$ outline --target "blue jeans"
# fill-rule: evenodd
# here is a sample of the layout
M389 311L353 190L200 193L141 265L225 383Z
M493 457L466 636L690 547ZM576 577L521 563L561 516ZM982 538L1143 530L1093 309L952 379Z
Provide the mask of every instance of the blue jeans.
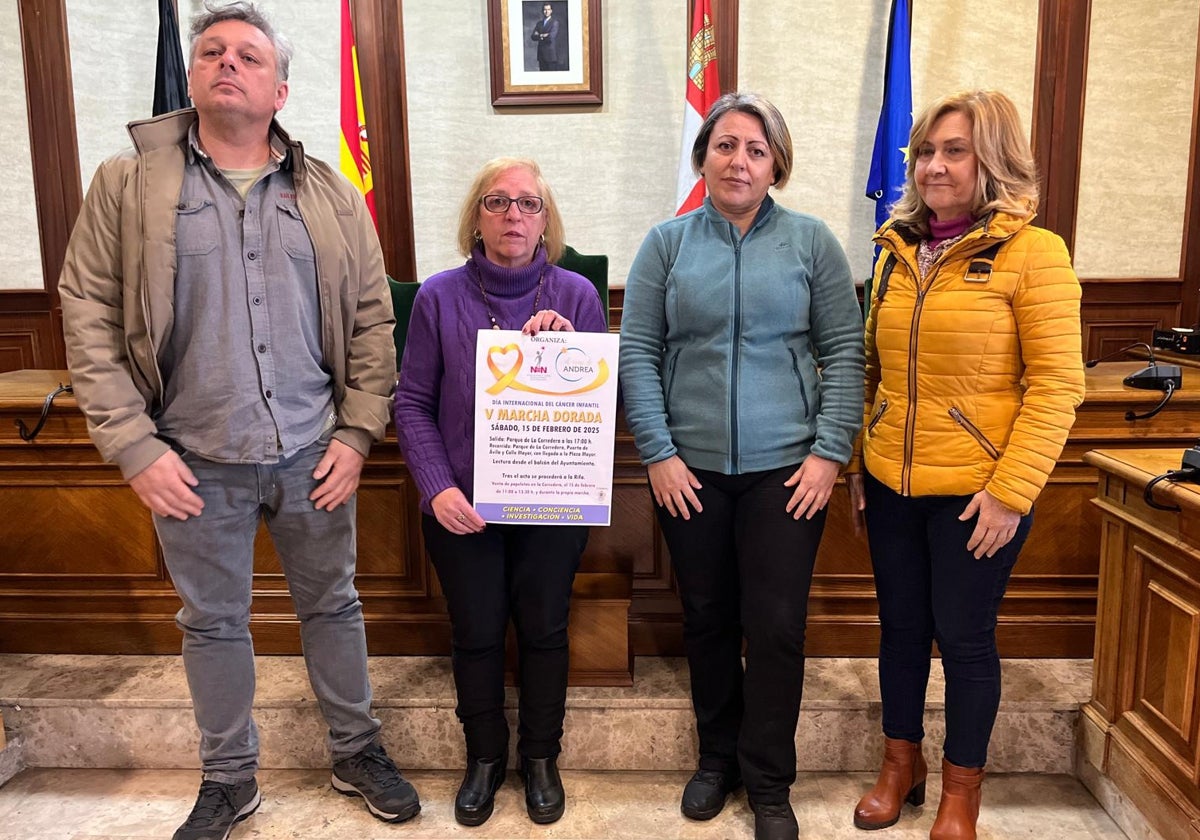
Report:
M923 717L932 646L936 638L945 676L945 759L961 767L983 767L1000 700L1001 672L995 633L998 610L1012 569L1032 524L1032 512L1021 519L1013 539L992 557L976 560L966 547L977 520L958 521L972 496L940 496L904 497L865 473L866 519L881 622L879 673L883 711L883 730L887 737L917 742L924 738Z
M183 606L175 618L183 634L182 654L201 740L200 753L205 779L231 784L253 777L258 765L258 736L251 712L255 689L254 655L249 628L253 567L253 546L260 519L266 522L280 560L301 627L302 646L309 679L329 729L329 744L335 761L357 753L377 740L380 724L370 713L371 690L367 674L364 622L354 579L356 557L355 498L333 511L317 510L308 497L318 483L311 476L328 445L322 440L275 464L225 464L207 461L189 453L181 455L200 483L194 490L204 500L204 512L185 521L155 516L155 525L168 569Z

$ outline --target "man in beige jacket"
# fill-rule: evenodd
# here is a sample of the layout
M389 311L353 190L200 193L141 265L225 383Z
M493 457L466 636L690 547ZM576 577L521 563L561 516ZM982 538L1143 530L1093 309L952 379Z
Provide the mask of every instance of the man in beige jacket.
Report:
M129 125L134 148L103 163L96 174L70 242L60 284L71 379L94 441L105 459L116 463L153 518L165 561L183 605L176 618L183 633L183 658L201 738L202 783L195 807L173 840L222 840L258 807L258 738L251 712L254 693L253 649L249 630L254 538L261 520L270 530L298 614L308 674L329 728L335 789L364 798L372 814L389 821L407 820L421 809L416 792L401 776L380 743L380 722L372 716L362 607L354 586L356 489L372 440L383 438L395 376L394 322L379 243L362 197L333 168L304 154L273 119L287 99L291 48L251 2L206 8L193 22L188 86L196 107Z

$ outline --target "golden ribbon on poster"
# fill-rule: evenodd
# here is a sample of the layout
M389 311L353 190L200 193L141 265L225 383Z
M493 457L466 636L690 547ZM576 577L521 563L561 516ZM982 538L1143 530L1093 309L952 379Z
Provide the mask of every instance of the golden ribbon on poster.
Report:
M606 361L602 359L598 362L595 380L586 385L569 391L546 390L534 387L517 381L524 358L520 347L514 342L502 347L498 346L490 346L487 353L487 367L497 381L486 389L487 393L496 395L509 388L530 393L549 396L564 396L584 393L598 388L609 378L610 372ZM515 351L517 356L510 369L504 372L492 357L496 354L503 356Z

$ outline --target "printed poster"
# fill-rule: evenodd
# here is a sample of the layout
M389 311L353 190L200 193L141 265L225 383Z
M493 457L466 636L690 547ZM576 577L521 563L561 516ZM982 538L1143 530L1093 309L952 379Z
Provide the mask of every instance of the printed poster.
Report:
M558 525L610 525L619 337L613 333L545 332L529 337L518 331L480 330L477 337L474 460L474 507L485 521L495 523Z

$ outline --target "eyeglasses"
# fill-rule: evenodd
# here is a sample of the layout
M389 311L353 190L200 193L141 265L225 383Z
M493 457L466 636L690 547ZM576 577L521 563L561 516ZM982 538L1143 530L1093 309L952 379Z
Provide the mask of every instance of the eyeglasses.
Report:
M506 213L512 204L516 204L520 213L529 215L541 212L544 205L543 199L539 196L525 195L512 198L504 195L491 194L482 196L480 202L487 211L496 214Z

